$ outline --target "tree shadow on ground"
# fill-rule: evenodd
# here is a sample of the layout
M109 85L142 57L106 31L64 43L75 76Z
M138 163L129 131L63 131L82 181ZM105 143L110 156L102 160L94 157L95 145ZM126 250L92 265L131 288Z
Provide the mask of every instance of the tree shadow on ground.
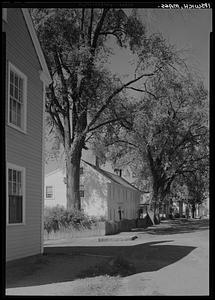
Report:
M155 241L136 245L124 246L110 246L106 245L98 246L48 247L45 248L45 255L38 257L34 260L27 258L15 264L11 264L7 266L7 271L6 282L7 288L32 286L64 282L86 277L90 277L107 274L111 276L111 268L106 267L109 263L110 267L115 257L119 262L119 258L124 268L129 265L129 272L120 272L120 265L118 275L116 271L114 275L126 276L138 273L156 271L178 261L189 254L196 247L171 245L165 244L172 241ZM100 267L96 269L95 273L87 271L92 270L99 264Z
M196 219L177 219L169 221L166 224L165 221L161 221L161 225L156 227L156 225L153 227L144 229L143 233L146 233L156 235L180 234L184 233L188 233L196 231L208 230L209 228L209 220L207 219L200 220ZM163 225L164 227L161 226Z

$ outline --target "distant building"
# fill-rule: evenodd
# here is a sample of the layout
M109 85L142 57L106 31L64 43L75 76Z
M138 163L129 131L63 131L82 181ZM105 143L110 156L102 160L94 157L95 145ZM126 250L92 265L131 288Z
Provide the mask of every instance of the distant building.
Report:
M124 219L135 219L137 216L140 200L141 191L139 190L122 177L118 175L100 168L97 164L92 164L86 161L82 160L81 166L80 185L81 207L88 215L99 217L104 217L108 220L114 220L116 221ZM45 206L50 207L58 205L66 206L66 179L65 170L61 168L57 168L57 169L45 175Z

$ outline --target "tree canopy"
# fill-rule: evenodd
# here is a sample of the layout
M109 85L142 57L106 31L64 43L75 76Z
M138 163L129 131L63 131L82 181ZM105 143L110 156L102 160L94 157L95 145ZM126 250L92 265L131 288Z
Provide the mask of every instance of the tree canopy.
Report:
M167 72L176 65L184 64L175 52L173 47L164 40L161 34L147 34L146 28L137 15L134 8L128 17L121 8L107 8L102 9L98 8L41 8L31 9L31 15L52 77L52 81L47 92L46 110L64 148L67 174L67 201L68 207L76 207L80 209L79 178L81 151L86 145L86 141L90 139L95 132L106 126L119 124L127 129L133 121L133 112L136 108L131 103L129 94L124 91L129 88L135 90L137 82L145 82L147 78L158 76L163 72ZM105 62L111 51L108 42L110 38L114 38L115 43L120 47L127 48L137 56L137 66L133 79L127 82L123 82L105 67Z
M103 130L103 139L100 138L101 148L105 154L115 165L120 166L130 164L137 179L136 183L143 188L147 188L151 186L154 202L163 201L168 194L173 191L174 187L173 183L179 182L186 185L190 195L196 203L202 202L207 194L208 180L209 137L208 120L208 95L201 81L192 77L190 73L181 75L178 71L172 69L171 72L162 72L163 75L150 78L144 83L143 87L135 90L144 95L131 116L132 122L130 128L122 128L116 127L111 130Z

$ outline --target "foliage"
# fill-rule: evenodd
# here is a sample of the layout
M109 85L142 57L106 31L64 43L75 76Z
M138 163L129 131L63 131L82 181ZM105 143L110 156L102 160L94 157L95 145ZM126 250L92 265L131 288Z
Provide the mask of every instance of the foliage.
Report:
M92 219L83 212L79 210L68 210L61 206L58 205L52 208L45 207L44 212L44 229L48 232L46 233L56 232L60 230L62 228L75 228L80 230L81 229L86 228L90 229L93 224L95 223L95 219Z
M133 113L132 124L129 129L113 129L110 135L105 134L102 140L100 138L100 143L107 146L102 149L115 165L129 164L138 178L139 184L144 181L148 176L153 194L153 202L163 201L170 192L179 192L179 187L173 186L173 183L177 181L181 185L185 185L188 189L190 197L192 195L193 201L199 202L203 201L205 195L208 187L208 155L209 149L208 145L209 141L208 137L209 133L208 126L208 103L207 92L201 82L193 77L189 72L184 72L183 77L178 71L173 69L172 71L164 72L158 76L148 79L142 90L138 89L139 92L144 93L142 100L138 105L137 110Z
M93 137L94 133L100 130L103 126L107 126L108 130L112 131L112 124L118 124L127 128L130 126L136 106L131 103L129 94L124 92L132 84L143 81L149 77L159 75L162 70L168 71L172 63L180 63L179 57L175 55L173 47L167 44L160 33L149 36L144 25L137 17L134 9L128 17L121 8L107 7L103 9L97 8L39 8L31 9L31 14L52 78L47 95L46 104L46 110L49 114L51 122L64 148L67 174L67 206L80 209L79 176L81 152L86 146L86 141ZM123 83L106 68L104 63L111 51L109 43L111 37L121 47L129 49L138 56L137 68L133 80Z

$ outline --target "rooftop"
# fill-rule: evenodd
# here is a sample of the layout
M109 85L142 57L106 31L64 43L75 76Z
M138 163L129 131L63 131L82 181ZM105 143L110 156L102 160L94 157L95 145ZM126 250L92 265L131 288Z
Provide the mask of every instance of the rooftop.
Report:
M139 192L141 192L140 190L131 184L123 178L117 175L110 172L104 170L86 161L82 160L85 163L104 176L114 182L128 188L135 190Z

